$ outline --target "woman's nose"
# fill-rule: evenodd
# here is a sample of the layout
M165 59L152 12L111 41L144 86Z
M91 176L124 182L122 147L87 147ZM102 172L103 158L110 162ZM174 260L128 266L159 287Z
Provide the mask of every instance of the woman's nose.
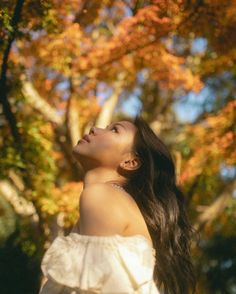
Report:
M94 134L95 132L95 127L94 126L90 128L89 134Z
M90 128L89 134L92 134L96 135L100 132L106 130L98 127L93 126L93 127Z

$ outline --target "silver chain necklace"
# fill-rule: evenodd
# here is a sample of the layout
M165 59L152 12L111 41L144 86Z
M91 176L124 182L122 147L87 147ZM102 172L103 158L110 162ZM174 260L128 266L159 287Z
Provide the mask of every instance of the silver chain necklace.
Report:
M111 185L115 186L122 190L123 190L125 189L121 186L115 183L111 183Z

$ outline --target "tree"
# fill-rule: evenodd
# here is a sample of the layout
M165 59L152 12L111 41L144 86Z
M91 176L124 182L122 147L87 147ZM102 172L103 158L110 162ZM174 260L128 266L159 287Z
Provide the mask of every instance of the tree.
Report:
M226 231L225 243L234 236L235 226L230 220L235 214L235 202L233 197L235 175L223 176L223 172L234 170L235 162L235 68L235 4L231 1L174 1L164 0L142 1L138 0L124 1L115 0L91 1L41 1L3 1L0 5L0 12L1 98L0 124L1 128L0 187L7 185L8 192L14 190L16 198L7 197L8 193L0 193L11 205L21 221L18 234L20 247L31 258L40 259L45 249L60 231L68 232L78 217L79 196L82 188L83 169L75 161L71 153L71 149L92 124L103 127L122 116L122 105L133 96L141 104L142 113L157 134L164 138L176 157L179 183L183 186L187 196L192 220L202 235L202 239L209 245L217 233L223 236ZM193 124L181 124L173 111L173 104L190 94L200 95L206 88L212 95L202 107L202 112ZM19 205L16 199L23 197L33 209L30 215L20 215L16 209ZM211 282L200 278L198 293L221 290L211 288ZM193 248L198 260L210 258L206 248ZM193 48L199 40L205 40L206 47L199 52ZM30 229L25 228L36 228L40 234L35 236ZM204 270L199 265L199 272Z

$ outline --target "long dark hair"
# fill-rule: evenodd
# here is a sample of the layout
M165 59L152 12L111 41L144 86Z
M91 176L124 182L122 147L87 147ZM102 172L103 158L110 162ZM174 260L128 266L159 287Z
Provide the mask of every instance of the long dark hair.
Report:
M124 187L135 200L141 211L145 220L156 251L156 261L153 278L158 288L162 290L166 294L186 294L190 291L195 294L195 278L193 265L191 261L190 250L191 237L194 231L189 222L186 211L186 204L184 195L176 183L175 165L170 153L165 145L140 115L136 115L134 119L129 119L137 128L134 143L134 150L138 155L142 163L141 167L126 176L128 179Z

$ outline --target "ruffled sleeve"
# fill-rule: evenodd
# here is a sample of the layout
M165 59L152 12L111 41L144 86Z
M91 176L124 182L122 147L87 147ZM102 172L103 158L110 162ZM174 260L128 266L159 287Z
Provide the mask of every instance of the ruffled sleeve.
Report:
M140 235L126 237L118 235L108 236L96 236L80 235L76 233L71 233L67 236L60 236L55 239L44 255L41 266L43 274L47 279L47 281L40 291L40 294L68 293L148 293L159 293L157 292L136 292L137 290L146 289L153 284L153 273L155 262L155 252L146 239Z

